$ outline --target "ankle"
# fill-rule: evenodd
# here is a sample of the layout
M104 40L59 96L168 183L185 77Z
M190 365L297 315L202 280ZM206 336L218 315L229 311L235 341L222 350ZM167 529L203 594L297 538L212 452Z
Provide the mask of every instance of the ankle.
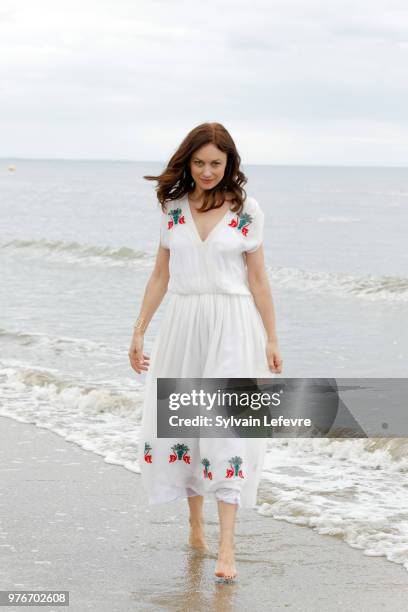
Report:
M227 553L234 552L234 542L232 541L224 541L219 543L219 553Z

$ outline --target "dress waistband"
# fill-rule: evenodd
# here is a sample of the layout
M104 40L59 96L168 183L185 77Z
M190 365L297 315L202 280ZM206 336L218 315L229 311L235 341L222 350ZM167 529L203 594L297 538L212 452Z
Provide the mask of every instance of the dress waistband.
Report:
M252 297L252 293L250 292L246 293L236 292L190 292L186 293L180 292L176 292L168 289L168 293L173 295L184 296L189 297L195 295L199 296L200 295L205 295L228 296L235 296Z

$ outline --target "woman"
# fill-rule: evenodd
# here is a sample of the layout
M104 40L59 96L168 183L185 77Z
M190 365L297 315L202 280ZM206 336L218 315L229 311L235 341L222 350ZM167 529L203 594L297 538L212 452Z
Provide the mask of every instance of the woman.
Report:
M153 272L147 284L129 351L130 362L136 372L147 371L139 456L143 481L151 504L168 502L180 498L189 498L190 545L197 549L208 550L204 532L203 509L204 494L217 498L220 523L220 542L215 574L219 581L233 581L236 575L234 556L234 531L237 506L254 507L265 451L266 439L225 438L221 439L173 439L157 438L157 378L205 378L272 377L281 372L282 365L275 328L275 316L270 287L265 269L262 243L264 215L256 199L247 197L242 186L248 181L240 169L240 158L229 132L220 123L204 123L192 130L183 141L160 176L144 176L148 180L158 180L157 195L162 208L159 247ZM153 345L151 358L143 353L143 342L145 330L168 290L170 300Z

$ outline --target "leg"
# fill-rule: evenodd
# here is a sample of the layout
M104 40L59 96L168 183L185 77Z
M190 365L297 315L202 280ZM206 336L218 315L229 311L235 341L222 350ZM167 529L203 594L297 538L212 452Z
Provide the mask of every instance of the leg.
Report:
M221 577L228 579L233 579L236 575L236 571L234 553L234 544L235 522L238 503L230 503L217 499L220 524L220 535L218 559L215 570L215 575Z
M197 495L189 495L188 499L190 514L189 518L190 530L189 542L192 547L198 550L204 551L208 551L209 548L205 538L204 530L203 509L203 503L204 499L203 496ZM195 492L189 490L193 493Z

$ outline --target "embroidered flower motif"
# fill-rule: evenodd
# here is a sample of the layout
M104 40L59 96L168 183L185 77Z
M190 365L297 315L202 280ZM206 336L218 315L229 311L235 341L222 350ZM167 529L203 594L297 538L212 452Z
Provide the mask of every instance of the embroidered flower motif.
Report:
M210 461L206 458L202 458L201 462L204 467L203 473L204 477L209 479L212 480L212 472L208 469L210 465Z
M190 464L190 459L191 457L187 454L190 449L186 444L177 443L170 448L174 452L169 455L169 462L174 462L177 460L183 460L185 463Z
M168 228L166 229L171 229L174 225L181 224L185 224L185 219L184 215L181 215L182 211L181 208L174 208L176 209L171 209L168 214L172 217L172 218L173 219L168 221Z
M144 460L148 463L152 463L152 456L150 452L152 449L152 447L146 442L145 441L144 454Z
M244 476L242 470L240 467L242 463L242 458L238 456L234 456L228 460L231 468L227 468L225 477L227 478L231 478L235 476L235 477L244 478Z
M245 212L245 213L237 215L236 218L232 219L228 226L236 228L245 236L248 234L248 228L249 224L253 222L253 217L249 213Z

